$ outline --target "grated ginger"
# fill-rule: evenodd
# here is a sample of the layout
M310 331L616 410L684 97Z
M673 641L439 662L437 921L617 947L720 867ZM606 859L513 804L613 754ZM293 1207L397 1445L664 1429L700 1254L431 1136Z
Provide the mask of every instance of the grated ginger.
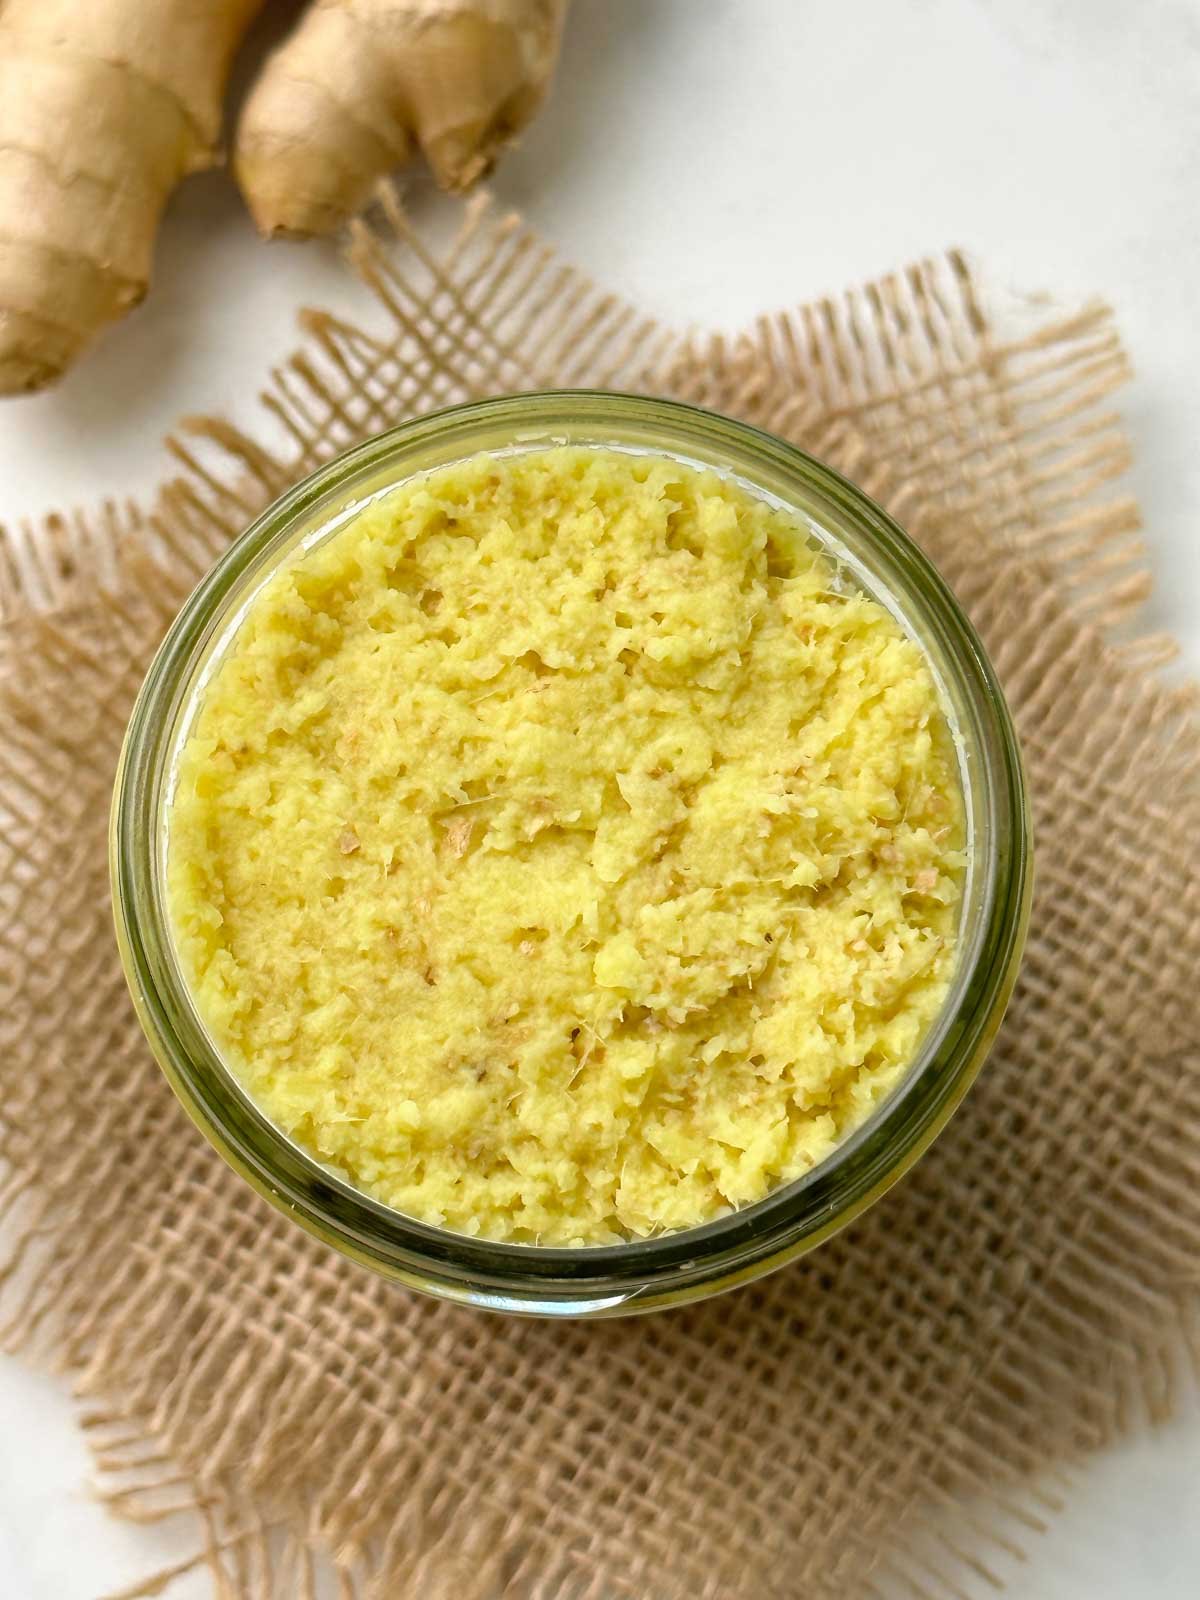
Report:
M216 1045L262 1111L320 1162L399 1211L466 1233L520 1242L598 1244L688 1227L753 1202L822 1161L901 1079L944 1000L952 972L963 871L962 795L953 743L925 657L884 607L851 588L788 516L717 476L670 461L595 449L563 448L459 463L403 485L280 570L258 594L209 685L180 757L167 846L170 911L183 969Z

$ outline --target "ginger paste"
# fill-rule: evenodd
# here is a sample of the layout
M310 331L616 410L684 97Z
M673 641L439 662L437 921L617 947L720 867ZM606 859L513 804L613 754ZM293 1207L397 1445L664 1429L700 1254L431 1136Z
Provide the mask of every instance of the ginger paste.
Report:
M405 483L281 569L258 593L209 683L179 759L167 842L170 910L182 966L215 1043L252 1099L294 1142L363 1191L411 1216L469 1234L526 1243L597 1244L684 1228L750 1203L822 1161L901 1079L948 993L963 872L962 796L953 741L924 655L885 608L855 589L789 516L718 476L666 460L592 448L561 448L470 460Z

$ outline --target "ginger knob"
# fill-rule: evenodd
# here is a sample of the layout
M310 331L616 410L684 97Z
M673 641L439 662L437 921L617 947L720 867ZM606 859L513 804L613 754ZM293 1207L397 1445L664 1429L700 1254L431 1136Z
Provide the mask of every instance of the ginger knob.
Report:
M166 201L181 177L215 161L224 87L233 52L262 0L87 0L8 0L0 9L0 394L40 388L56 379L99 330L140 301L150 281L155 236Z
M531 120L545 96L558 53L566 0L314 0L291 34L266 63L243 109L235 140L234 171L262 233L316 234L329 232L366 204L377 181L420 149L443 188L465 190L489 170L501 148Z

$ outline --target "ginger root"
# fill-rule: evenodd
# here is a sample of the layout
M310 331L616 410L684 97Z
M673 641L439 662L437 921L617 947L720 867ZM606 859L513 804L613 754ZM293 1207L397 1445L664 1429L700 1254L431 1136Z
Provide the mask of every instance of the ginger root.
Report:
M262 233L314 234L329 232L366 204L377 181L420 147L441 186L460 192L489 171L499 150L534 116L543 99L556 63L566 0L314 0L287 41L269 58L243 109L235 140L235 174Z
M58 377L99 329L140 301L149 283L155 234L168 196L184 174L213 164L221 122L221 100L233 52L263 0L86 0L9 0L0 7L0 394L39 388Z
M39 388L59 377L98 330L137 304L149 285L155 234L168 197L182 176L216 162L223 92L232 58L261 0L0 0L0 395ZM557 54L567 0L313 0L288 40L268 59L243 111L236 142L237 176L262 232L326 233L366 203L377 180L420 147L443 187L464 189L489 169L499 148L529 121L544 97Z

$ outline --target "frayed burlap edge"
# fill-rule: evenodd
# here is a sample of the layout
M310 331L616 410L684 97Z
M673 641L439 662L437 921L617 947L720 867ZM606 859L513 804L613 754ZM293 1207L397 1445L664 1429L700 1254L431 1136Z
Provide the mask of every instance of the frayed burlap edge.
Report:
M393 205L384 231L357 230L351 250L384 310L382 333L310 311L304 346L275 373L263 398L285 447L269 449L213 418L188 421L172 441L182 471L146 512L132 505L10 530L0 542L5 704L4 1047L18 1074L0 1110L1 1195L17 1245L5 1271L9 1343L45 1342L84 1396L106 1499L127 1517L198 1511L217 1584L234 1595L303 1595L331 1562L347 1594L491 1596L961 1594L993 1578L1056 1501L1046 1473L1169 1407L1196 1365L1195 1027L1186 982L1195 958L1195 700L1153 675L1171 644L1133 630L1147 587L1135 505L1118 490L1129 452L1110 400L1126 366L1108 311L1096 305L1007 344L995 339L961 256L939 258L727 338L674 336L588 284L526 230L475 205L449 254L435 257ZM103 943L99 805L137 672L182 596L232 535L287 483L358 438L413 412L481 393L577 384L669 393L750 418L827 455L887 503L942 563L987 639L1016 710L1030 761L1044 860L1030 959L994 1064L939 1147L896 1195L815 1258L729 1300L626 1330L507 1327L404 1298L334 1261L246 1198L191 1134L148 1066ZM455 1432L487 1438L495 1465L473 1456ZM389 1405L385 1376L417 1392Z

